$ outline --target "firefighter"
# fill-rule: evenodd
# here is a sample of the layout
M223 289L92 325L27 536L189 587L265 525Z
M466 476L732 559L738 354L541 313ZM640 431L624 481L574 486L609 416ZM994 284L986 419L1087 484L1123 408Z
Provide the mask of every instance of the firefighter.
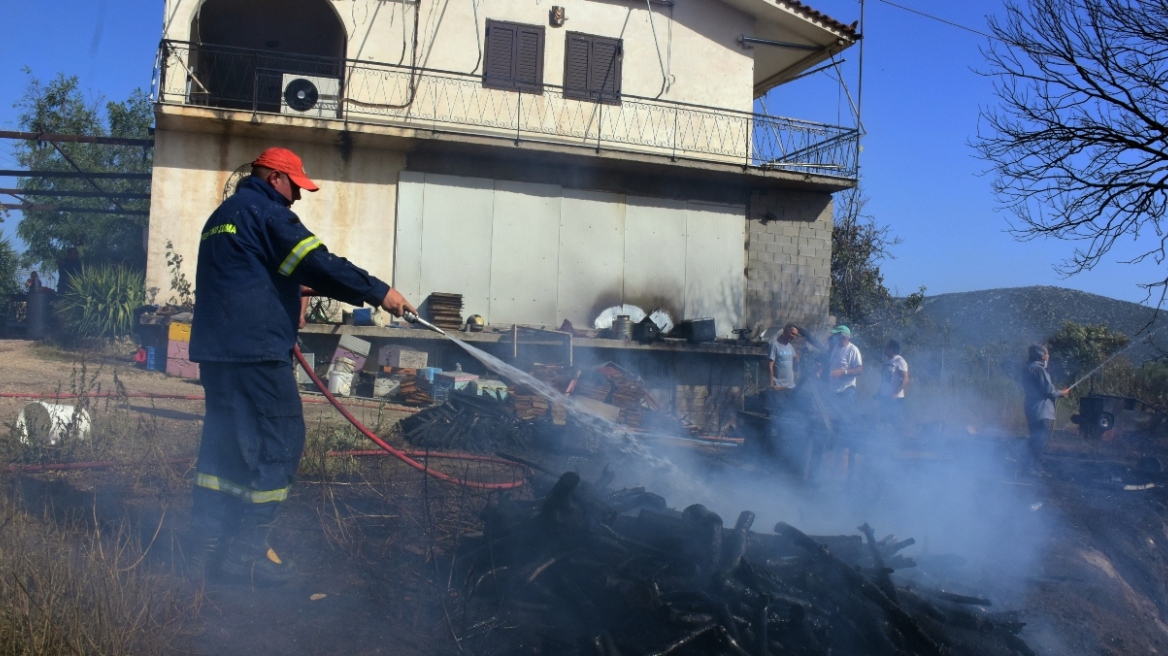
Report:
M277 554L268 543L269 528L288 492L301 457L305 439L305 424L291 357L301 319L301 286L349 304L378 306L396 316L415 309L395 289L327 249L290 209L303 190L314 192L319 188L306 176L300 157L285 148L268 148L252 164L252 172L208 219L201 233L196 272L197 301L194 312L190 351L191 360L198 362L206 397L206 410L193 493L190 555L196 576L216 566L224 573L260 584L280 584L294 577L297 567Z

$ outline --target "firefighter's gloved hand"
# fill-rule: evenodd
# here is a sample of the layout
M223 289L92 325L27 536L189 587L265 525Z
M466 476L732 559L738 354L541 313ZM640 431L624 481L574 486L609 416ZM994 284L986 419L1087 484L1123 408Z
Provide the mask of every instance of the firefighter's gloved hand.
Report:
M389 312L396 317L401 317L406 310L416 313L416 309L395 289L391 288L382 301L381 308Z

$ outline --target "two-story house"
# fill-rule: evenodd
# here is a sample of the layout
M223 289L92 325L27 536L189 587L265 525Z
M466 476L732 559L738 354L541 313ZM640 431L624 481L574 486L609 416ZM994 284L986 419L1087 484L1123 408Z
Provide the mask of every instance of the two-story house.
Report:
M263 148L279 144L299 152L322 191L307 195L295 209L331 248L391 282L416 303L433 291L463 293L466 314L480 314L491 324L589 325L599 309L622 302L669 310L675 318L713 317L722 336L739 327L793 320L815 327L826 320L829 283L831 193L855 183L856 130L754 113L755 99L855 43L855 30L792 0L168 0L156 78L157 128L150 226L148 285L167 290L166 242L193 263L201 225Z

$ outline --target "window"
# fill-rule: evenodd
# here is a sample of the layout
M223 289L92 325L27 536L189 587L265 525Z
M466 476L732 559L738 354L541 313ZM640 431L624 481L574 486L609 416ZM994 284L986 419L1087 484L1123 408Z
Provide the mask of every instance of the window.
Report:
M483 85L490 88L509 89L525 92L542 93L543 86L544 27L538 26L487 20L485 58L483 73Z
M614 104L620 104L621 84L621 63L623 52L622 40L613 38L568 32L565 53L564 97Z

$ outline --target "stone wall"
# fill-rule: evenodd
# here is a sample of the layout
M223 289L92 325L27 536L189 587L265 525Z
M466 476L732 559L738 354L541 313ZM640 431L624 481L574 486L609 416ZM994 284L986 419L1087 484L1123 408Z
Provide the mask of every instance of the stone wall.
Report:
M793 322L813 331L826 326L829 312L832 212L832 196L826 192L776 191L752 194L748 208L747 253L745 313L746 325L768 327Z

